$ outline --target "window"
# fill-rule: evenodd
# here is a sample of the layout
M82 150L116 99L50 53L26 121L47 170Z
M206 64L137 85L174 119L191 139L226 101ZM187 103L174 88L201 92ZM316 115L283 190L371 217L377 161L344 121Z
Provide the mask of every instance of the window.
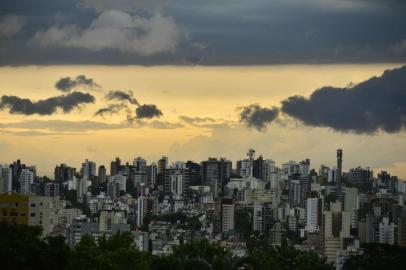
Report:
M31 213L30 215L31 217L35 217L37 215L35 213Z
M32 204L29 206L34 207L37 205L35 203L30 203Z

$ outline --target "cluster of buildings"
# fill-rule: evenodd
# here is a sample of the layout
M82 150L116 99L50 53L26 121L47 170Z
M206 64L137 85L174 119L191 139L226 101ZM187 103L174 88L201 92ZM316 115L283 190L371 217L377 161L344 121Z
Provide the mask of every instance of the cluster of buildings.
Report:
M331 168L323 165L317 170L312 169L309 158L299 162L290 161L278 166L274 161L255 156L255 151L250 148L245 159L237 161L235 168L231 161L224 158L210 158L199 163L178 161L169 163L167 156L151 164L139 156L130 163L123 163L118 157L111 161L109 172L104 165L97 167L95 162L86 159L79 170L64 164L56 166L53 179L37 176L35 167L22 164L19 160L10 164L0 166L0 221L41 226L45 235L63 235L70 246L75 246L84 235L91 235L96 241L101 237L108 237L117 232L130 232L138 249L158 255L170 254L174 246L202 237L220 243L231 250L237 256L247 255L246 237L260 237L268 240L270 245L280 246L286 239L294 243L297 248L317 252L340 270L347 257L362 252L362 243L376 243L406 246L406 183L384 171L374 175L372 169L359 167L343 172L343 150L337 150L337 162Z

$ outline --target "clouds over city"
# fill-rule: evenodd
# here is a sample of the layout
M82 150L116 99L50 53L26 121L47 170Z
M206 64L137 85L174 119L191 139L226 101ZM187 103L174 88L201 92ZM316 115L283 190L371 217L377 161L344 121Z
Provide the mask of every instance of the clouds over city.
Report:
M290 97L282 101L280 109L283 113L285 117L291 117L299 121L305 125L319 127L327 127L340 132L350 132L371 134L381 130L385 132L392 133L402 131L406 126L406 66L397 69L387 70L379 77L373 77L356 85L345 88L331 87L327 86L316 90L308 97L298 95ZM263 108L258 105L254 104L243 108L240 117L241 121L259 130L264 130L265 127L277 118L278 112L278 108Z

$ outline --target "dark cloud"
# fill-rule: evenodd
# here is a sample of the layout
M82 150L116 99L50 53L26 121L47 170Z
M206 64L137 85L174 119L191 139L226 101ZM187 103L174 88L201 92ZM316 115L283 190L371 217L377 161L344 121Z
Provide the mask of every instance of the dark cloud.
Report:
M68 113L74 109L79 107L83 104L89 103L93 103L95 99L91 94L78 92L73 92L66 95L62 95L42 100L34 101L25 98L21 98L16 96L12 96L2 95L0 102L0 109L8 109L11 114L19 114L30 115L35 114L46 115L50 115L54 113L60 108L64 113Z
M70 77L66 77L62 78L56 82L55 87L57 89L63 92L69 92L74 89L78 88L95 89L99 88L101 87L90 78L88 78L84 75L78 75L77 77L73 79Z
M157 108L157 106L153 104L143 104L136 108L136 118L139 119L143 119L145 118L150 119L155 117L159 117L163 116L163 114L161 110Z
M293 96L283 101L281 110L288 115L300 120L307 125L333 128L334 130L346 132L350 131L358 133L371 133L381 130L391 133L400 131L406 127L406 66L401 68L385 71L381 77L373 77L361 83L350 88L346 88L324 87L315 91L307 98L300 96Z
M127 105L123 103L119 103L121 104L110 104L106 107L99 109L95 114L95 116L100 116L111 115L116 114L124 110L126 110L128 111L129 109Z
M195 117L183 116L179 116L179 120L180 119L185 122L189 124L197 124L211 122L216 122L216 120L210 117Z
M0 58L0 65L53 64L105 64L116 65L139 64L147 65L196 63L204 65L232 65L298 63L345 63L404 62L406 58L406 52L403 45L406 35L406 1L402 0L379 1L375 0L310 0L306 1L290 0L279 1L259 0L244 0L192 1L188 0L168 1L138 1L122 0L118 1L74 0L57 1L47 0L2 0L1 16L13 15L22 16L29 22L11 39L3 39L0 45L3 53ZM107 18L100 15L112 10L121 11L121 16L108 17L100 26L100 19ZM184 30L188 33L187 38L173 39L176 29ZM139 27L133 23L139 19L151 22L150 27ZM151 19L155 13L161 13L163 17L156 21ZM161 5L150 5L149 2L165 2ZM195 44L206 44L203 47Z
M257 104L252 104L250 105L245 107L239 108L241 109L240 116L240 121L246 123L249 127L253 127L261 131L266 129L266 125L270 123L275 120L278 116L279 112L279 109L275 107L271 108L262 107Z
M127 101L131 103L132 104L140 106L138 105L140 105L136 98L134 96L132 91L127 91L127 92L119 90L111 90L106 94L105 98L110 101L115 100L123 101Z

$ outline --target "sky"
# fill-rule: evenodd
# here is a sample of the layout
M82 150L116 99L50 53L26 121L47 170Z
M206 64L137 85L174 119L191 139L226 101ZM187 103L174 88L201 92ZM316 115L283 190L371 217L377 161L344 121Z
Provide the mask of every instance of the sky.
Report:
M129 162L139 155L152 162L165 155L171 160L203 160L209 157L226 157L234 161L245 158L246 151L252 147L260 154L281 164L290 160L311 159L312 167L317 168L322 164L334 166L336 148L344 149L344 170L359 166L372 168L376 174L382 169L406 179L406 40L406 2L398 0L270 0L219 0L215 1L157 0L60 0L3 0L0 4L0 163L8 163L20 157L25 163L37 165L39 174L51 175L56 164L65 163L79 168L85 157L107 166L116 155Z

